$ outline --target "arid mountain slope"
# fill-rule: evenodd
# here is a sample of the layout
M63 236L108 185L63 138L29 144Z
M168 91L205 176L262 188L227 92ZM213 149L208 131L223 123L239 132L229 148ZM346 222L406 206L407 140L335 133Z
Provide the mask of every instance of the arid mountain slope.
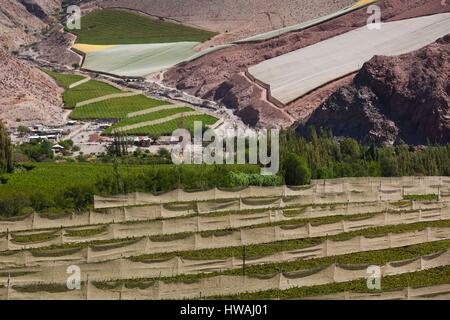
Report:
M309 125L330 128L335 136L350 136L367 143L386 144L390 145L395 143L422 144L429 142L450 143L450 34L434 43L414 52L394 57L376 56L364 65L351 84L339 89L328 98L320 107L315 110L307 122L299 126L297 130L301 133L305 133Z
M55 22L53 15L60 7L60 0L1 0L0 13L0 116L7 126L16 126L20 124L34 123L53 124L63 123L63 115L61 90L52 79L38 69L14 57L12 51L21 50L21 46L26 46L41 40L43 32L50 24Z
M9 128L11 126L16 126L20 123L25 124L37 123L54 124L61 124L63 120L62 100L61 97L62 89L58 87L54 81L44 73L39 70L11 57L6 51L0 49L0 116Z
M325 99L333 92L337 85L331 85L319 89L292 103L281 110L270 104L264 99L265 93L262 89L245 77L244 73L248 67L268 59L302 48L362 26L366 23L368 15L365 8L357 11L303 31L289 33L277 38L254 44L243 44L215 52L188 63L174 67L165 73L164 78L166 84L203 98L224 102L226 106L235 109L236 114L249 124L260 126L274 127L288 126L294 123L293 119L306 118ZM385 0L379 2L381 9L383 21L390 21L424 15L450 11L450 2L443 5L441 0ZM344 85L349 82L341 81Z
M60 0L0 0L0 46L9 50L17 49L20 45L26 45L37 41L45 30L48 23L54 19L52 15L60 6Z

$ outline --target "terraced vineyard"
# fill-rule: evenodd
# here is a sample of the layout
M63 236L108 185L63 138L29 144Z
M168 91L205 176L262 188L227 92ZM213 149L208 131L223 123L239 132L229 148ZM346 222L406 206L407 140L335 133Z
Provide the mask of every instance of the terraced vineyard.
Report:
M169 135L178 128L184 128L192 132L194 128L194 121L201 121L204 126L212 125L217 122L217 118L209 115L196 115L194 116L189 116L178 119L168 121L155 125L142 127L125 131L127 134L134 135L147 135L154 136Z
M235 191L215 189L207 191L189 192L178 190L159 195L141 193L95 198L95 211L49 217L41 214L32 214L13 221L0 221L0 281L0 297L6 299L155 299L214 298L238 299L257 298L267 299L282 298L368 298L397 299L448 298L450 286L450 179L446 177L392 178L355 178L313 181L312 185L300 188L278 187L252 187ZM382 274L380 290L368 290L366 283L368 265L380 265ZM81 268L82 285L80 290L69 290L66 285L68 266L75 264Z
M102 45L123 44L139 44L158 43L181 42L191 41L196 42L203 42L213 37L215 33L174 23L169 22L143 15L123 10L116 10L106 9L92 12L82 18L81 22L85 27L79 30L72 31L77 35L77 43Z
M105 134L110 134L119 129L128 134L141 135L149 135L156 137L163 135L170 135L176 128L184 128L193 131L194 121L202 121L204 126L215 124L219 120L211 115L203 114L185 106L176 106L163 101L149 98L137 91L127 92L112 84L87 78L78 75L64 74L44 69L58 84L65 89L64 100L66 107L74 109L69 117L76 120L114 119L121 120L111 128L105 131ZM133 128L128 131L128 127Z
M84 79L85 77L78 75L66 74L60 73L45 69L41 69L43 71L53 78L54 78L57 83L62 87L66 89L68 89L71 84L75 83Z
M93 80L91 80L86 83L80 85L74 88L65 91L63 99L66 106L70 108L76 108L77 103L96 98L104 96L111 94L122 93L122 91L115 87L104 82Z
M93 119L121 119L126 118L129 113L140 111L167 104L165 102L158 100L148 98L143 95L134 95L136 96L114 98L78 107L71 113L70 118L78 120Z
M150 121L167 117L178 113L187 112L193 111L193 109L186 107L181 107L177 108L165 109L149 113L140 116L132 117L124 119L117 124L105 131L105 133L110 133L115 129L130 125L138 124L143 122Z

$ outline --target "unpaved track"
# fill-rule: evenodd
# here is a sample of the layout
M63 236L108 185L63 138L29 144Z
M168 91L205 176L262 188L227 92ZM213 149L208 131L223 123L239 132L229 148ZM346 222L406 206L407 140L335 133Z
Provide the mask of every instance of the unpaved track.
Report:
M190 112L183 112L175 114L171 116L166 117L150 121L141 122L136 124L119 127L114 129L113 132L125 132L131 130L155 125L164 123L173 120L186 117L198 115L202 115L204 113L197 111L192 111Z
M164 105L156 107L149 108L144 110L134 112L127 114L128 119L129 118L143 115L159 111L164 110L174 109L182 107L188 107L188 105L184 104L177 104L175 105Z
M74 88L91 80L91 79L89 76L77 82L73 83L70 86L69 84L69 89L73 89Z
M118 98L129 97L139 95L143 93L139 92L135 91L137 92L132 92L116 93L103 96L87 100L79 102L76 105L76 107L79 107L107 100L112 99Z

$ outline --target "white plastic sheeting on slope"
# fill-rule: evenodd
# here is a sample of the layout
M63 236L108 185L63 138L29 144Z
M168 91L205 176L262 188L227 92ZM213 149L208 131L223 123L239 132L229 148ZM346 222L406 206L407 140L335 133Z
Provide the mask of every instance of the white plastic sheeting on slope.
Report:
M308 224L294 224L287 226L273 226L244 229L208 234L189 234L181 238L164 239L148 237L98 244L89 244L87 249L78 250L74 257L77 262L84 261L91 263L141 255L194 250L210 249L232 247L241 247L245 245L253 245L274 242L319 237L383 226L402 224L411 224L421 222L429 222L450 219L450 209L446 209L395 213L386 212L374 215L368 218L357 220L347 219L336 222L318 225ZM22 245L8 241L6 249L4 244L1 251L10 251L0 259L0 267L8 267L26 264L35 265L43 260L61 261L68 262L67 251L62 255L56 255L41 257L27 250L34 248L48 248L52 245L62 244L61 237L49 241L27 245L26 248ZM70 257L75 254L73 252L69 252Z
M100 51L87 53L83 68L96 71L123 76L142 76L166 69L186 60L187 60L198 53L192 49L200 43L198 42L179 42L175 43L120 45Z
M343 255L353 253L396 248L450 239L450 228L429 228L422 230L416 230L398 234L394 233L368 237L360 236L341 241L327 240L319 244L283 251L281 245L278 253L257 257L247 257L245 263L241 257L213 258L203 258L192 259L176 256L172 258L138 261L126 258L90 263L79 259L74 261L80 268L82 274L89 274L89 279L93 281L107 281L111 279L118 279L171 277L186 274L196 274L212 272L222 272L226 270L240 269L244 266L250 266L320 258ZM46 260L38 262L35 261L26 266L0 269L0 283L5 283L9 280L11 285L48 282L64 282L67 278L67 266L73 257L66 256L66 260L56 261Z
M370 30L365 26L318 43L263 62L249 68L248 72L250 76L268 87L271 100L280 105L284 105L329 82L335 80L360 69L365 62L369 60L375 55L397 55L416 50L431 43L450 32L450 13L444 13L435 15L385 23L381 23L381 29Z
M0 291L0 299L84 299L88 300L107 299L140 299L195 299L201 297L224 295L231 295L246 292L253 292L277 289L284 290L296 287L312 286L346 282L367 278L367 265L341 265L333 264L320 269L302 270L288 273L284 272L273 275L257 276L235 276L221 275L212 277L202 278L195 281L177 282L167 282L160 280L140 286L133 286L129 288L125 285L114 288L105 287L88 281L85 274L82 290L53 291L44 288L40 291L32 290L20 290L20 286L10 286L6 282ZM414 259L390 262L380 267L382 277L422 271L448 265L450 250L442 253L424 256Z

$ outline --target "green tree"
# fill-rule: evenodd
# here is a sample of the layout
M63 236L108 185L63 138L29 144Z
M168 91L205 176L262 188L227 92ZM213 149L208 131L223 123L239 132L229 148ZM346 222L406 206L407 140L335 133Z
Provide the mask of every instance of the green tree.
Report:
M0 174L8 173L12 172L13 168L12 152L12 148L9 136L7 131L2 122L0 120Z
M31 132L31 131L28 127L24 126L19 126L17 129L17 131L21 134L27 134Z
M311 179L311 172L305 160L300 156L291 152L286 158L284 162L284 176L286 184L291 185L302 185L309 184Z
M341 152L345 159L355 160L360 158L361 154L361 149L359 143L355 140L351 138L347 138L340 142Z

